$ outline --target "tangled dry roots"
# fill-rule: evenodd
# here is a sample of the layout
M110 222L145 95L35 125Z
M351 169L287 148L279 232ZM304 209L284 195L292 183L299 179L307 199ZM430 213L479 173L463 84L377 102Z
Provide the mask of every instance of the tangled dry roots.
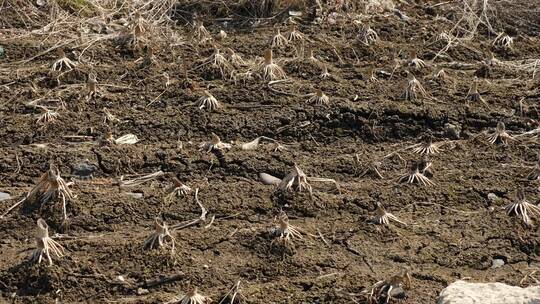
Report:
M38 228L38 232L36 238L37 248L33 250L29 260L33 263L41 263L45 256L46 260L47 259L49 266L53 265L51 253L59 258L64 256L65 252L63 247L55 241L49 236L48 227L47 223L42 219L38 219L37 224Z
M64 220L67 220L66 201L76 198L69 188L69 184L60 175L60 171L54 164L50 164L49 170L42 175L36 184L27 194L24 198L12 206L0 216L0 218L6 215L14 209L24 203L28 205L35 204L42 206L61 197Z
M540 207L528 202L525 198L524 194L523 194L522 190L518 190L516 194L516 198L515 202L508 205L505 208L507 215L512 216L516 216L521 217L526 226L532 226L534 220L540 219Z
M147 250L154 249L158 249L165 246L170 246L171 253L174 253L175 247L175 239L169 231L169 227L165 222L158 218L155 218L155 231L147 238L143 244L143 249Z

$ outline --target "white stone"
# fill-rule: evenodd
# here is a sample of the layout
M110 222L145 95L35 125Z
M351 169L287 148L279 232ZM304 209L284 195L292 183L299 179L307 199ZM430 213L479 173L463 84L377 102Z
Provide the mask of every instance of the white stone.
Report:
M2 201L10 199L11 197L9 193L1 192L0 193L0 201Z
M501 283L475 283L458 280L441 291L437 304L488 304L540 304L540 286L524 288L508 285Z
M492 267L490 268L498 268L504 265L505 264L504 260L500 259L493 259L492 262Z

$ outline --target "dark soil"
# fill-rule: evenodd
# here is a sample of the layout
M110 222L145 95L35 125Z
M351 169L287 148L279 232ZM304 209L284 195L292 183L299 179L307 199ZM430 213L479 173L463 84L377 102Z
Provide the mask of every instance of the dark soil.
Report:
M539 204L540 183L526 178L540 151L538 137L526 136L507 145L490 145L483 133L491 133L501 120L512 136L538 128L539 82L531 74L503 66L482 67L481 61L490 58L491 51L497 59L511 62L540 58L540 43L537 28L516 18L510 25L518 33L510 50L492 47L493 36L482 25L473 39L452 47L443 58L429 62L446 44L435 37L451 29L461 8L456 4L435 6L431 3L399 4L398 9L411 19L404 21L391 12L374 15L364 22L379 34L380 42L367 47L355 39L360 28L343 16L336 25L312 20L318 15L310 8L299 7L305 14L297 20L299 30L309 38L306 44L327 67L331 77L320 79L320 67L307 59L296 59L293 46L274 51L274 56L292 80L270 86L255 75L252 80L225 80L215 68L199 66L213 51L213 45L199 45L191 39L192 28L184 23L197 16L214 36L223 28L229 37L216 43L221 50L231 48L245 59L261 58L277 28L288 34L287 12L277 5L268 19L262 11L249 17L249 9L183 1L176 6L177 24L171 29L183 42L175 46L155 29L145 32L145 42L155 50L155 60L148 67L140 64L145 51L122 48L112 39L99 40L85 51L84 59L74 70L60 74L49 71L56 52L44 52L62 41L68 57L75 61L87 45L74 36L56 34L27 34L47 24L48 13L40 12L43 21L28 21L8 8L1 12L0 44L6 50L0 61L0 189L14 198L0 202L1 213L26 194L51 163L55 163L77 197L67 203L68 222L63 222L59 200L33 210L18 208L0 220L0 298L17 303L164 303L196 286L217 304L238 279L249 303L367 303L363 290L406 269L412 276L412 286L401 303L434 303L440 290L457 279L468 278L477 281L497 281L515 285L540 264L540 237L538 227L526 227L518 217L507 217L504 207L515 199L516 189L523 189L529 202ZM172 173L193 189L199 188L199 200L209 210L207 222L174 233L177 252L141 250L144 240L153 230L154 217L161 215L170 225L197 218L201 214L192 194L163 202L172 180L163 177L128 189L118 187L119 177L160 171ZM434 187L397 183L412 162L421 158L408 148L430 134L436 142L447 141L438 154L431 156ZM257 174L265 172L281 178L288 174L296 163L309 176L335 179L341 185L341 194L330 184L313 182L313 198L306 192L277 193L275 187L262 185ZM67 256L54 259L54 266L28 264L27 259L35 245L36 220L41 216L55 232L70 236L56 240L67 249ZM213 132L225 142L247 142L264 135L288 145L288 150L275 151L265 143L255 151L243 151L236 146L224 154L224 161L198 147L208 140ZM273 243L269 233L281 211L288 215L291 223L306 233L303 238L283 248ZM407 84L406 70L412 71L431 97L409 102L400 98ZM371 224L377 201L407 224L387 227ZM64 104L55 123L40 127L35 121L43 111L27 104L38 99L37 104L54 108ZM211 113L192 105L201 95L206 88L225 106ZM141 140L133 145L103 144L109 131L116 138L131 132ZM86 75L92 71L97 75L99 96L85 99ZM314 106L304 97L320 88L331 98L328 106ZM479 91L486 103L466 101L467 92L475 75L479 77ZM402 64L415 52L429 65L417 72ZM366 164L380 160L383 180L362 173ZM175 280L154 285L147 282L176 275ZM432 76L442 66L448 77L440 80ZM105 122L104 108L121 121ZM504 259L504 266L492 269L492 259ZM372 70L379 82L369 82ZM72 17L78 10L64 8ZM128 192L143 194L138 199ZM494 22L500 32L505 27ZM171 82L166 86L165 71ZM499 199L488 199L491 192Z

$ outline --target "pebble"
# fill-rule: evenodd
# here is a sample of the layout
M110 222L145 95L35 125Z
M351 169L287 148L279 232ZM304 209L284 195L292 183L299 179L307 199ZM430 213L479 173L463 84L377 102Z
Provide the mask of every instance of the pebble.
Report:
M499 200L499 198L496 194L492 193L489 193L487 196L488 200L492 202L494 202L498 200Z
M137 295L144 295L149 293L149 290L148 289L140 288L140 286L137 290Z
M492 269L501 267L502 266L505 264L504 260L500 259L493 259L492 261L492 265L491 267Z
M460 137L461 130L461 126L457 124L446 123L444 126L445 134L448 137L452 139L459 139Z
M0 192L0 201L2 201L7 200L11 198L11 195L7 193L3 192Z
M73 175L76 175L78 178L85 179L91 178L93 174L97 169L96 165L91 164L86 161L83 161L73 166Z
M220 32L216 35L216 39L219 40L225 40L227 37L228 36L226 32L222 30L220 30Z

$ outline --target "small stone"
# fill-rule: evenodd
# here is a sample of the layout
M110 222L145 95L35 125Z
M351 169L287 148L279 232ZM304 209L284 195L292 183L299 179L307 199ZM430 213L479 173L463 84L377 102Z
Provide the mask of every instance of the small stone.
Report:
M1 45L0 48L0 57L2 57L4 55L5 51L3 47Z
M489 193L487 196L488 200L492 202L494 202L498 200L499 200L499 198L496 194L492 193Z
M137 290L137 295L144 295L149 293L149 290L142 288L139 287Z
M219 40L225 40L227 38L227 34L224 30L220 30L220 32L216 35L216 39Z
M0 192L0 201L2 201L7 200L11 198L11 195L7 193L3 192Z
M125 282L125 278L121 275L120 275L116 277L117 280L121 282Z
M505 264L504 260L500 259L494 259L492 260L492 264L491 268L493 269L498 268L504 265Z
M390 293L392 298L400 299L404 299L406 296L406 294L402 287L396 287L398 288L393 288L391 292Z
M447 123L444 125L445 135L448 137L454 139L459 139L460 137L461 130L461 126L457 124Z
M89 161L85 160L73 166L73 170L72 174L78 177L78 178L85 179L91 178L93 174L97 170L97 166L93 164L89 163Z

